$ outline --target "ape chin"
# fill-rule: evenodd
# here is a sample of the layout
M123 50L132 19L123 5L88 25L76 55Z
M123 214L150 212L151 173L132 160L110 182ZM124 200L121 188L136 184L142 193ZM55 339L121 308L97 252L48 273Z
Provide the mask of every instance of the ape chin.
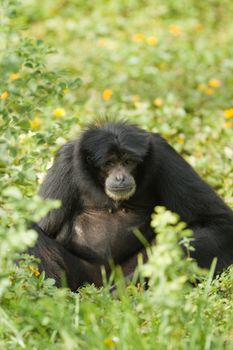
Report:
M191 253L201 267L210 267L213 258L217 257L216 273L233 263L233 212L199 176L181 156L158 134L147 132L134 125L123 123L104 123L97 127L93 126L84 131L80 138L66 144L58 151L53 165L49 170L39 192L42 197L61 200L61 207L48 213L35 227L39 234L36 246L30 252L41 259L41 270L45 270L47 276L54 277L58 286L61 284L61 274L65 272L69 288L74 290L86 283L102 284L100 269L101 264L110 272L109 260L122 266L125 274L130 274L136 266L138 253L143 251L143 246L133 233L134 229L138 228L148 242L152 242L155 234L150 227L150 218L155 206L161 205L178 214L193 231L193 244L195 251Z

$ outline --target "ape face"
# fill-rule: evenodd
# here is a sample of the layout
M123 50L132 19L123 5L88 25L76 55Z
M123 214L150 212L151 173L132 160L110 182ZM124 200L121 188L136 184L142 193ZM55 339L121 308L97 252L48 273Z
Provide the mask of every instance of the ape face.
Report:
M109 197L115 201L120 201L129 199L136 191L136 183L134 177L134 173L136 169L137 165L136 161L132 159L127 155L123 156L117 156L116 154L111 156L106 162L101 170L102 179L104 180L104 188L105 192Z
M148 134L134 126L127 126L120 124L108 124L103 128L99 129L97 128L88 130L84 135L80 142L80 154L83 160L83 169L86 175L85 178L91 184L96 183L109 198L117 202L127 200L132 197L136 190L136 176L139 165L142 164L148 151Z

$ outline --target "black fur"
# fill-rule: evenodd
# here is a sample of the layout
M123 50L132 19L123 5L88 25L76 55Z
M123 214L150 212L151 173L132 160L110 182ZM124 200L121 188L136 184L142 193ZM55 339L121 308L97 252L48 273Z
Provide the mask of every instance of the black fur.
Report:
M101 285L100 270L100 265L104 265L108 269L108 263L111 259L117 264L121 264L128 274L127 263L132 273L132 261L136 261L135 256L144 248L132 232L134 228L138 227L149 243L153 240L154 234L150 227L150 217L155 205L162 205L179 214L194 232L194 244L195 250L192 255L202 267L210 267L213 258L217 257L216 273L233 263L233 213L209 186L203 181L183 158L158 134L146 132L133 125L128 125L124 123L106 123L101 126L88 128L79 139L68 143L60 149L42 185L39 193L44 198L60 199L62 203L60 208L52 211L38 223L40 228L37 246L30 251L42 260L41 269L45 270L48 276L54 276L59 286L61 270L66 272L69 287L75 289L87 282ZM109 153L129 154L138 164L135 173L136 191L132 197L122 202L115 202L105 194L104 189L99 177L99 172Z

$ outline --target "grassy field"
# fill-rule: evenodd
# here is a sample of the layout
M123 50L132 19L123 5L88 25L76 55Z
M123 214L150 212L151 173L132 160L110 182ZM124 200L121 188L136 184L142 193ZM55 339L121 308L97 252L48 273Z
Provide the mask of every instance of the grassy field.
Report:
M36 194L57 149L68 140L78 136L82 128L97 117L108 115L117 119L123 118L136 123L145 129L160 132L233 209L233 28L232 24L233 4L232 0L153 0L108 0L56 0L0 0L0 191L0 350L10 349L65 349L174 350L210 350L233 349L233 268L211 283L211 275L198 270L193 262L181 259L181 253L176 243L178 237L185 233L182 224L173 225L174 217L170 212L160 212L153 220L159 234L158 245L153 248L148 264L140 268L143 275L152 277L148 291L134 286L124 287L123 281L117 277L117 295L108 294L108 284L99 290L89 285L76 294L66 289L55 289L52 280L44 280L44 276L39 274L34 260L28 257L16 268L13 262L16 256L35 240L35 233L26 229L27 219L37 220L57 203L44 203ZM188 283L194 275L199 275L202 282L194 288Z

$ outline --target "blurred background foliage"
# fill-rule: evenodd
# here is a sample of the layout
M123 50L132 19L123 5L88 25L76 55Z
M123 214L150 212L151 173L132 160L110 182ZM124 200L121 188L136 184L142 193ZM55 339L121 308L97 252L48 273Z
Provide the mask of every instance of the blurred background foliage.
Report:
M109 349L219 349L232 348L232 276L230 272L210 286L207 279L196 290L187 292L177 275L178 261L168 274L174 278L174 287L166 284L172 300L177 300L178 309L164 302L163 298L156 303L155 298L162 285L163 278L155 277L156 282L149 292L141 293L133 287L124 291L119 300L112 299L105 289L99 291L92 287L84 288L80 295L72 295L67 291L54 288L51 281L45 281L43 276L38 277L35 263L30 259L17 270L12 263L15 255L36 239L34 232L28 231L26 222L31 219L36 220L58 203L43 203L36 193L56 150L67 140L77 137L83 128L97 117L105 116L132 121L149 130L161 133L215 189L232 208L233 201L233 2L229 0L166 0L121 0L117 1L109 0L84 1L80 0L0 0L0 256L0 294L3 306L0 310L0 348L60 349ZM151 259L152 269L159 269L155 262ZM35 309L30 306L32 302L37 301ZM166 278L167 271L163 268L162 275ZM164 246L169 241L164 236Z

